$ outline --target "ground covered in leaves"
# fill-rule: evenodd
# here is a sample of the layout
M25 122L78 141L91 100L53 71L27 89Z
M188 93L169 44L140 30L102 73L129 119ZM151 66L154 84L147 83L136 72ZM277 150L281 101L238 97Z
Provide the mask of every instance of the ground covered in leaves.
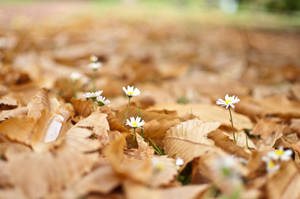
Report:
M75 198L156 199L264 198L300 198L300 188L299 156L300 150L300 38L298 32L289 32L202 25L191 21L152 20L112 18L98 18L85 16L61 23L39 23L18 19L10 23L1 23L0 54L1 58L0 75L0 198L37 199ZM280 147L292 150L293 154L289 160L281 162L278 170L271 172L262 158L269 152ZM216 101L227 94L239 96L240 100L233 111L234 130L231 126L228 110L216 105ZM103 91L103 95L110 100L110 104L101 107L82 96L95 88ZM133 130L125 124L126 118L140 116L145 122L143 130L137 129L137 135L133 137ZM141 90L141 95L131 98L130 107L122 86L133 85ZM91 55L96 55L103 66L94 72L88 67ZM83 76L77 81L71 81L70 74L78 71ZM183 165L176 165L176 158L184 159ZM237 143L233 141L232 130L237 133ZM245 146L247 136L249 147Z

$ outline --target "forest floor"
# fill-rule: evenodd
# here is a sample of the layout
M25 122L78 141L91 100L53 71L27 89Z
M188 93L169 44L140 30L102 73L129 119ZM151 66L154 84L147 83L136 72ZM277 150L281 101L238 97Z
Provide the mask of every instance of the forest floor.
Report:
M256 15L252 18L245 14L237 18L215 12L197 14L195 8L166 8L157 12L158 7L152 5L149 9L128 5L124 7L77 2L71 3L3 4L0 8L0 124L0 198L37 199L43 198L130 199L189 199L286 198L300 198L300 157L300 39L298 18L276 18L279 16ZM235 105L228 109L215 104L227 95L240 98L225 98L224 105ZM128 85L138 88L139 92L126 90ZM126 119L140 117L145 123ZM99 95L104 96L111 101L102 100ZM97 93L86 93L101 90Z

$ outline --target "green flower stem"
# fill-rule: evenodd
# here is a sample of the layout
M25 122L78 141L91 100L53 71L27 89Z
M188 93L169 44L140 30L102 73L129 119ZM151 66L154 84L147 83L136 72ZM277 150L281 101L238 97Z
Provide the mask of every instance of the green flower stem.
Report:
M234 127L233 122L231 110L230 106L228 109L229 111L230 116L230 120L232 128L233 136L235 144L236 142L237 144L236 137Z
M151 138L150 137L148 138L152 145L154 146L155 150L159 155L163 155L163 154L159 148Z

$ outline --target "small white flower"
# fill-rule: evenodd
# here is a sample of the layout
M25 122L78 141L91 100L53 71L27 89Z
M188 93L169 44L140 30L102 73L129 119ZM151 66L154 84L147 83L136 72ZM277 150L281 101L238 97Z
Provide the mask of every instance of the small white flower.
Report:
M95 56L91 56L90 58L90 62L88 66L91 70L96 71L101 67L102 67L102 63L97 60L99 59Z
M184 160L183 159L179 157L180 158L177 158L175 163L178 170L184 163Z
M160 171L164 169L165 167L164 163L157 158L155 157L154 156L151 160L152 166L156 171Z
M267 171L270 173L277 171L280 167L280 165L275 163L269 156L265 156L261 158L263 159L262 160L265 162L266 162L267 167Z
M292 150L288 149L289 150L284 150L282 146L280 148L275 150L276 151L272 151L268 152L267 156L274 160L278 160L280 159L282 161L287 161L291 158L292 152L293 154Z
M127 90L124 86L123 89L123 90L128 97L131 97L140 95L140 92L138 88L134 88L133 86L127 86Z
M83 95L85 98L97 98L99 95L100 97L103 91L101 90L98 91L94 92L88 92Z
M226 94L225 99L226 100L220 99L218 99L216 103L218 105L220 105L226 107L227 110L230 106L230 108L235 108L234 104L238 103L241 100L236 96L231 96L231 97Z
M228 176L229 178L234 177L232 178L238 177L237 173L236 173L235 169L237 166L237 161L231 156L221 156L215 159L215 163L214 167L215 171L219 173L222 176L227 178Z
M144 120L141 120L141 117L136 117L136 120L134 117L130 117L130 121L128 118L126 121L126 125L127 125L133 128L138 128L142 127L145 123Z
M92 70L96 71L97 70L101 67L102 67L102 64L99 62L91 62L93 63L89 63L88 67Z
M98 61L98 57L94 55L93 54L90 58L90 62L97 62Z
M76 72L72 72L70 76L70 77L73 82L77 81L82 77L81 73Z
M110 103L110 100L109 100L102 96L97 96L96 100L97 100L98 105L102 106L105 105L106 105Z

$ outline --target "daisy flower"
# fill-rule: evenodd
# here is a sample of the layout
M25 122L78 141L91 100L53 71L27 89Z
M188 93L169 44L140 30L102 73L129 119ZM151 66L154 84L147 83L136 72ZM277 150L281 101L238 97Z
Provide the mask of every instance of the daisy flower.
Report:
M282 146L280 148L275 150L276 151L272 151L268 152L267 156L274 160L288 161L291 158L292 152L293 154L292 150L288 149L289 150L284 150Z
M91 62L93 63L89 63L88 67L92 70L95 71L99 69L102 65L100 62Z
M234 108L236 107L233 105L237 103L241 100L236 96L231 96L231 97L227 94L226 93L225 100L221 99L218 99L216 102L216 104L222 106L226 107L226 109L231 108L235 109Z
M94 71L96 71L102 66L101 62L99 62L97 57L95 56L91 56L90 58L90 62L88 66L88 67Z
M128 118L126 121L126 125L127 125L135 129L136 128L140 128L145 124L144 120L141 120L141 117L135 117L137 118L131 117L130 116L130 121Z
M123 90L128 97L131 98L131 97L140 95L140 90L137 88L132 87L134 86L127 86L127 90L124 86L123 89Z
M262 160L266 163L267 167L268 174L269 173L271 173L277 171L280 167L280 165L275 163L269 156L264 156L263 158L262 156Z
M177 158L175 162L177 169L178 169L184 164L184 160L183 159L179 157L180 158Z
M103 91L101 90L94 92L88 92L83 95L86 99L91 98L96 99L99 95L100 97Z
M70 77L73 82L77 81L82 77L81 73L76 72L72 72L70 76Z
M98 57L94 55L90 57L90 62L97 62L98 61Z
M152 166L156 171L162 171L165 167L164 163L157 158L155 157L154 156L151 160Z
M103 106L109 104L110 102L111 101L102 96L97 96L96 100L99 106Z

